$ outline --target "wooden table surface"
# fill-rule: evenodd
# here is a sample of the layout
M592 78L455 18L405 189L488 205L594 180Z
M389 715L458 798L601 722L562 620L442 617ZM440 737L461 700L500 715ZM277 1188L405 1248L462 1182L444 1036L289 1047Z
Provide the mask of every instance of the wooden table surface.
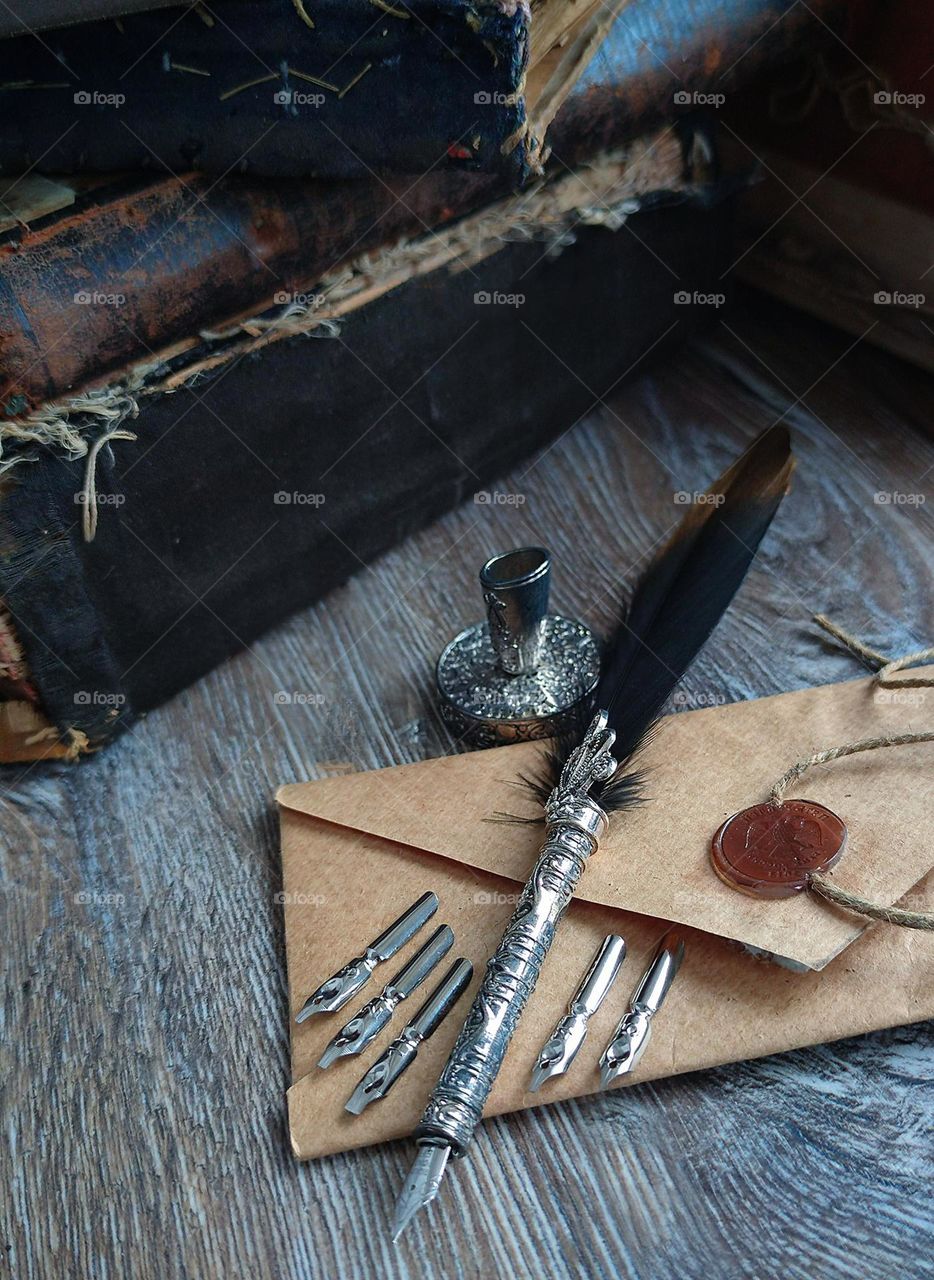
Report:
M782 416L791 425L800 462L796 484L745 587L683 686L745 698L858 675L851 659L819 638L808 619L819 609L891 654L934 642L931 588L934 449L930 435L931 380L861 342L749 297L691 347L649 368L611 401L497 487L525 498L520 506L466 504L165 706L89 763L6 770L2 802L5 987L3 1011L4 1272L19 1280L224 1278L523 1277L781 1277L786 1280L920 1275L932 1257L931 1026L909 1027L491 1121L433 1211L393 1247L385 1227L412 1150L402 1143L298 1166L286 1143L288 1036L274 787L348 765L359 770L419 759L451 749L431 701L433 660L451 632L480 614L474 574L490 552L542 540L557 554L554 606L607 630L617 582L677 516L673 492L701 488L754 433ZM320 689L325 705L278 704L276 690Z

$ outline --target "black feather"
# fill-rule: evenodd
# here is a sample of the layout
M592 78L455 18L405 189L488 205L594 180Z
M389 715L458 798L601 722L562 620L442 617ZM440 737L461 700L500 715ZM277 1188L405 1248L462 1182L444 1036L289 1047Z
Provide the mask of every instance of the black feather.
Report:
M604 808L626 808L639 800L642 776L628 764L650 735L662 707L733 598L788 487L794 466L787 429L775 426L764 433L707 491L711 501L693 504L678 529L655 556L635 588L617 630L608 645L592 707L608 712L609 727L616 733L614 753L621 763L616 775L603 787L599 799ZM535 780L536 790L556 781L560 767L575 742L556 742L546 763L547 775Z

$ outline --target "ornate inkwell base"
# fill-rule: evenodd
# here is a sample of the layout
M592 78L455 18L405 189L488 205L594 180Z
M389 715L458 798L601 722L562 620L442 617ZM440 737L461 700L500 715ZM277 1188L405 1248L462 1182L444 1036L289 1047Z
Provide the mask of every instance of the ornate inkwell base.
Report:
M516 549L487 561L480 573L488 619L464 630L447 645L436 664L442 716L454 734L474 746L483 747L553 736L575 725L586 710L600 672L600 650L594 635L580 622L547 613L551 565L549 553L541 547Z

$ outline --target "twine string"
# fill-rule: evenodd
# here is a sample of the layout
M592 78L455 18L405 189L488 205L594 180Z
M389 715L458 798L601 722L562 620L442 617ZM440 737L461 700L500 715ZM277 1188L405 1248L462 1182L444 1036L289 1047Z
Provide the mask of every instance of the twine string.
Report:
M934 676L915 676L894 681L890 678L894 673L913 666L934 661L934 647L892 659L866 645L857 638L844 630L823 614L816 614L813 620L823 629L868 666L876 672L876 682L882 688L934 687Z
M868 646L823 615L818 613L813 620L875 672L875 681L881 688L934 687L934 676L929 675L891 680L894 673L916 665L934 660L934 647L892 659ZM934 912L915 911L877 903L839 887L827 874L812 872L808 878L808 887L830 902L855 914L907 928L934 931ZM895 735L873 737L818 751L797 761L772 786L768 802L777 806L782 804L787 790L811 768L863 752L902 745L934 741L934 729Z
M934 741L934 730L929 730L890 736L879 736L845 744L817 752L796 762L776 781L770 791L769 802L774 805L780 805L789 786L798 781L808 769L866 751L915 743Z
M889 906L873 902L836 885L829 876L816 872L809 875L809 887L826 899L847 911L879 921L908 928L934 932L934 913L910 910L893 905Z

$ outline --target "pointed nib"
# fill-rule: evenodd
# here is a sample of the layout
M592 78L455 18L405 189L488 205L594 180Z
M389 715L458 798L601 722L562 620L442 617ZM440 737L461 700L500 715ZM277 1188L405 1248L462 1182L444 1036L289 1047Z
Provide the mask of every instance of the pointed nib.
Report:
M560 1061L538 1062L533 1070L529 1087L529 1092L535 1092L548 1080L565 1072L565 1068Z
M626 1073L625 1069L621 1070L614 1065L608 1064L604 1064L601 1068L601 1090L609 1089L619 1076Z
M640 1060L647 1041L647 1030L640 1031L633 1029L617 1036L606 1049L600 1060L601 1078L601 1088L606 1089L622 1077L632 1073Z
M319 1011L313 997L309 997L295 1018L296 1023L302 1023Z
M422 1207L427 1206L435 1197L439 1189L452 1148L446 1145L425 1145L420 1148L396 1204L392 1233L393 1242L397 1241L405 1228Z
M609 1046L600 1060L601 1080L601 1089L607 1089L618 1079L631 1073L634 1068L637 1058L636 1054L632 1051L632 1043L624 1039L617 1039Z

